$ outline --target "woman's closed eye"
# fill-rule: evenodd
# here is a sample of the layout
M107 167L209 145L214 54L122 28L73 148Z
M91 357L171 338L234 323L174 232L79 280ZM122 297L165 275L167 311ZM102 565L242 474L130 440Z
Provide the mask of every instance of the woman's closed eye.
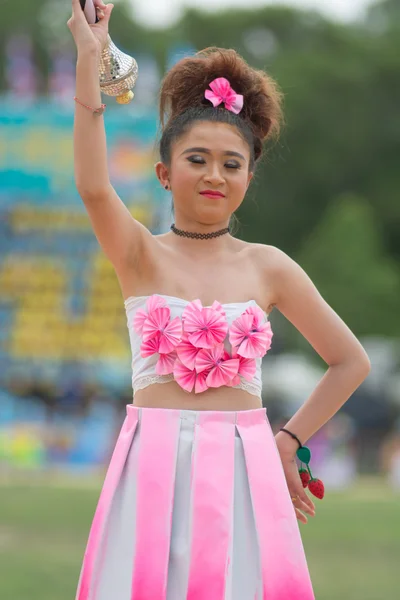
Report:
M186 159L193 164L205 164L205 161L206 162L204 158L200 156L191 156ZM239 169L242 167L241 166L238 162L234 161L229 161L223 165L229 169Z

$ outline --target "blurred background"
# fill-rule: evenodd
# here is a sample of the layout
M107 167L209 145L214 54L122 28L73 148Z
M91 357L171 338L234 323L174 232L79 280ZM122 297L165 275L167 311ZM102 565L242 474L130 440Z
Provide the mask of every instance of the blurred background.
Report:
M317 517L301 528L317 600L378 600L396 597L400 551L400 172L400 0L334 0L321 6L319 1L203 0L201 10L186 0L116 0L109 31L117 46L138 60L139 76L132 105L120 106L107 97L106 123L111 180L132 214L156 234L167 230L172 220L169 194L161 190L152 168L157 158L157 96L161 77L177 60L210 45L236 48L254 67L267 70L282 87L286 123L279 142L271 147L239 212L238 237L279 247L302 265L329 304L343 318L367 350L373 366L370 375L334 418L310 440L313 474L325 481L326 497L317 503ZM66 600L74 596L89 528L108 461L124 417L125 406L132 401L129 340L122 296L112 268L100 249L74 185L72 143L75 49L66 22L71 14L70 0L2 0L0 26L0 599L5 600ZM270 317L274 333L273 346L263 364L263 401L275 432L300 408L324 373L326 365L294 327L275 310Z

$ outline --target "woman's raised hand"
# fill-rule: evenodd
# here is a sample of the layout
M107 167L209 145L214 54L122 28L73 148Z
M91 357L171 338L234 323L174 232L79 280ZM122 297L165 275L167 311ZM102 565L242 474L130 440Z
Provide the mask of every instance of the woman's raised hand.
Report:
M108 32L108 26L111 13L114 6L113 4L105 4L100 0L93 0L99 21L95 24L89 26L79 0L72 0L72 15L67 24L72 34L79 54L96 52L100 54L107 42Z

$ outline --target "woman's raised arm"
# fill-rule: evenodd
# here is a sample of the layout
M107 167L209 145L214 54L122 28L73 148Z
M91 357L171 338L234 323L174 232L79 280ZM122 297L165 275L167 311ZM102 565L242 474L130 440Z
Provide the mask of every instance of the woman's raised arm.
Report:
M105 253L116 268L136 263L141 251L144 239L151 238L150 232L142 225L134 219L111 185L108 172L106 138L103 115L95 114L89 107L96 109L102 105L98 69L101 52L107 42L108 26L113 4L104 5L100 0L93 0L100 20L94 25L89 25L81 8L79 0L72 0L72 16L67 23L77 47L76 94L74 128L74 166L76 186L88 212L96 236Z

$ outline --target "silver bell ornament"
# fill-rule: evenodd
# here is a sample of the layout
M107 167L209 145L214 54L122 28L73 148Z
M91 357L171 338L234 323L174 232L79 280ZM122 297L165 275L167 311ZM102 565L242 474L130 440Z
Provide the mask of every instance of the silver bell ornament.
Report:
M99 72L100 88L103 93L110 96L116 97L116 101L120 104L127 104L133 99L134 95L132 89L135 85L138 75L138 66L136 60L132 57L124 53L116 47L109 35L108 42L102 51L98 68ZM81 7L89 24L95 24L98 20L96 10L92 0L80 0Z

